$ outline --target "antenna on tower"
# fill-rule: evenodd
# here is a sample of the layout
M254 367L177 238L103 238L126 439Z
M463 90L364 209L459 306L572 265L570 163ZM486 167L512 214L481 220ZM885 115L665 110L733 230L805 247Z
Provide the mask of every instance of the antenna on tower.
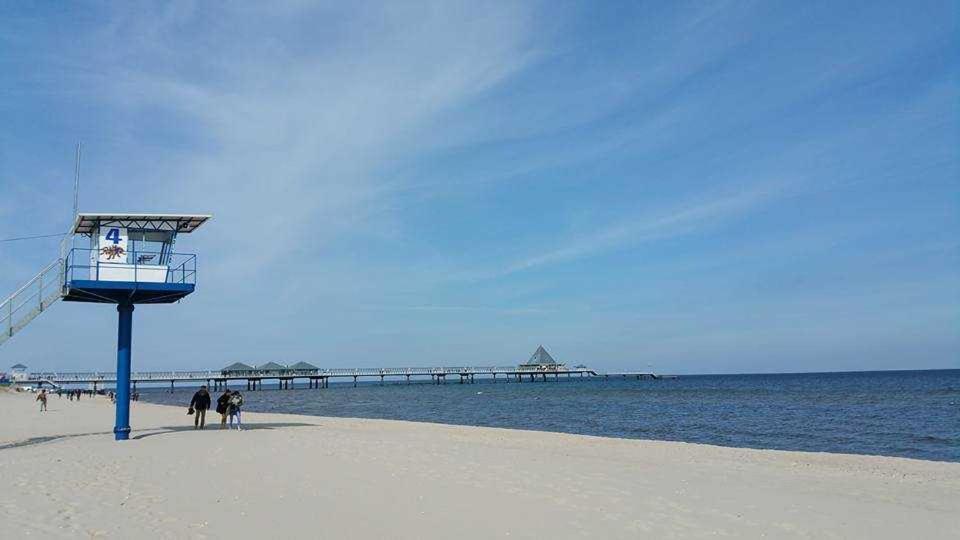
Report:
M78 141L76 151L75 176L73 202L73 214L71 217L71 226L73 221L78 213L79 190L80 176L81 144L81 142Z
M60 256L61 260L65 260L67 255L68 242L71 238L72 229L78 212L79 194L80 170L81 148L81 142L78 140L76 150L75 171L73 201L73 212L69 219L68 230L61 239L60 248Z

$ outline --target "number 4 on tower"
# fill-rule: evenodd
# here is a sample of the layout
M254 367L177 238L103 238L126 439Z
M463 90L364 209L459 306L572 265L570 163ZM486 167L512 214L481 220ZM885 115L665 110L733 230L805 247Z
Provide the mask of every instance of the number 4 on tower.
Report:
M105 239L112 241L115 245L120 243L120 236L118 228L112 228L106 233Z

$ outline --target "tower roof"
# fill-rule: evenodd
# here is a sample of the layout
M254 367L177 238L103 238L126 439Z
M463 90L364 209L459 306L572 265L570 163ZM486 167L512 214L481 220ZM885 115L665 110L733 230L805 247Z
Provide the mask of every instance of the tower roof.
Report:
M10 368L13 370L23 370L27 369L27 366L19 363L14 365Z
M208 214L152 214L130 213L79 213L76 218L73 229L73 234L91 234L97 226L113 226L137 229L165 231L173 231L177 233L190 233L213 217Z

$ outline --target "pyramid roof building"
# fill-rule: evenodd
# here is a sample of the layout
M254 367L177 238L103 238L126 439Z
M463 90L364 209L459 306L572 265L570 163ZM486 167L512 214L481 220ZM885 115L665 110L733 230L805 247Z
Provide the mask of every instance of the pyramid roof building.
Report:
M550 355L541 344L526 363L520 364L520 368L528 368L548 366L549 367L556 367L561 365Z
M221 373L234 372L251 372L255 370L254 367L241 362L236 362L221 369Z
M275 362L268 362L268 363L257 366L257 370L262 371L285 371L288 369L286 366L279 364Z
M558 364L552 357L544 348L541 344L533 354L527 364L537 364L541 365L548 364Z
M306 362L301 361L287 367L291 370L301 371L318 370L318 367Z

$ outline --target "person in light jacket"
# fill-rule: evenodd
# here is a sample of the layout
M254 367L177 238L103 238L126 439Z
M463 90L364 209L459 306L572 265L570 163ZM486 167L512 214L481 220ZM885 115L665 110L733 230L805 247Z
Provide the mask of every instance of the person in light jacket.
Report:
M228 403L229 423L229 427L233 428L235 418L236 422L237 431L242 429L241 414L241 408L243 404L243 397L239 391L233 391L230 396Z

